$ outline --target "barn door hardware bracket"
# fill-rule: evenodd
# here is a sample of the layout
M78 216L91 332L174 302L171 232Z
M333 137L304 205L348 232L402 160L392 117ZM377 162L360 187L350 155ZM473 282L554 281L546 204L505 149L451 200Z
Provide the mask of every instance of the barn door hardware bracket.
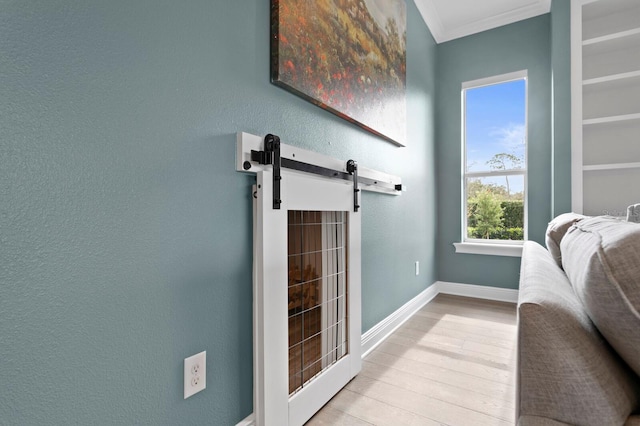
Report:
M264 139L264 151L251 150L251 160L264 165L269 164L273 164L273 209L279 209L282 203L281 196L281 182L282 178L281 173L281 156L280 137L271 134L267 134Z
M348 160L346 168L349 174L353 176L354 194L354 212L358 212L359 206L358 198L358 194L360 190L358 186L358 166L356 161L352 160Z
M357 184L353 189L363 191L372 191L392 195L401 195L406 189L402 184L400 177L367 168L353 161L353 165L348 167L346 161L330 157L283 143L278 136L270 134L263 137L241 132L237 134L236 147L236 171L248 173L256 173L260 171L273 169L274 179L274 189L278 191L283 169L293 170L332 179L345 181L353 185L357 168ZM283 192L274 192L274 201L280 201ZM281 204L274 202L274 208L278 209ZM354 205L359 207L357 201Z

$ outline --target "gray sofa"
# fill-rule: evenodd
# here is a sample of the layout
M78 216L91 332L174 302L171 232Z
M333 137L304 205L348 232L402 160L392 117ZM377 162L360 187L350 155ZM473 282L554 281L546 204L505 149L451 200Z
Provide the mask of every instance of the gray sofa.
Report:
M553 220L547 231L546 249L535 242L525 242L522 259L518 308L517 393L516 421L518 425L640 425L640 225L607 217L587 217L567 213Z

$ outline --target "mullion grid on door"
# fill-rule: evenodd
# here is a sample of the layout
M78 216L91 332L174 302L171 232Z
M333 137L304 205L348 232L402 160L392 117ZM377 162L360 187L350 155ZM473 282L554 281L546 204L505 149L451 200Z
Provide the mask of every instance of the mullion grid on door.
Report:
M293 393L301 389L308 381L345 355L348 350L346 338L347 317L346 258L345 236L346 220L346 212L289 211L289 392Z

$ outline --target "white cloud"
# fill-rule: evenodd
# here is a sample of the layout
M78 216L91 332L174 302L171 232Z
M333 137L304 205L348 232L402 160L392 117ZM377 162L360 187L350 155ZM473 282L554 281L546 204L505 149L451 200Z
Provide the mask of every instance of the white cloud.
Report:
M520 156L524 156L525 140L526 140L525 127L523 124L515 124L511 123L505 127L496 129L491 131L490 135L496 138L499 145L507 152Z

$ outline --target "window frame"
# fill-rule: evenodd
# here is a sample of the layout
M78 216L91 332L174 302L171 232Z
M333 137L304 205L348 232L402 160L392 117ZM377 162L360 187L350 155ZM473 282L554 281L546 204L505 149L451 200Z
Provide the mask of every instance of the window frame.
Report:
M528 127L529 82L527 69L465 82L461 84L461 147L462 151L461 160L461 176L462 208L461 216L462 220L462 227L461 243L454 243L457 252L509 256L520 256L524 242L528 239ZM517 169L510 169L502 171L493 171L467 172L467 160L466 125L467 121L466 94L468 90L505 83L514 82L512 81L524 80L525 86L525 129L524 136L525 150L524 167ZM501 177L504 176L523 176L524 182L524 195L523 199L524 219L523 240L505 240L469 238L467 233L468 229L467 214L467 179L472 178Z

